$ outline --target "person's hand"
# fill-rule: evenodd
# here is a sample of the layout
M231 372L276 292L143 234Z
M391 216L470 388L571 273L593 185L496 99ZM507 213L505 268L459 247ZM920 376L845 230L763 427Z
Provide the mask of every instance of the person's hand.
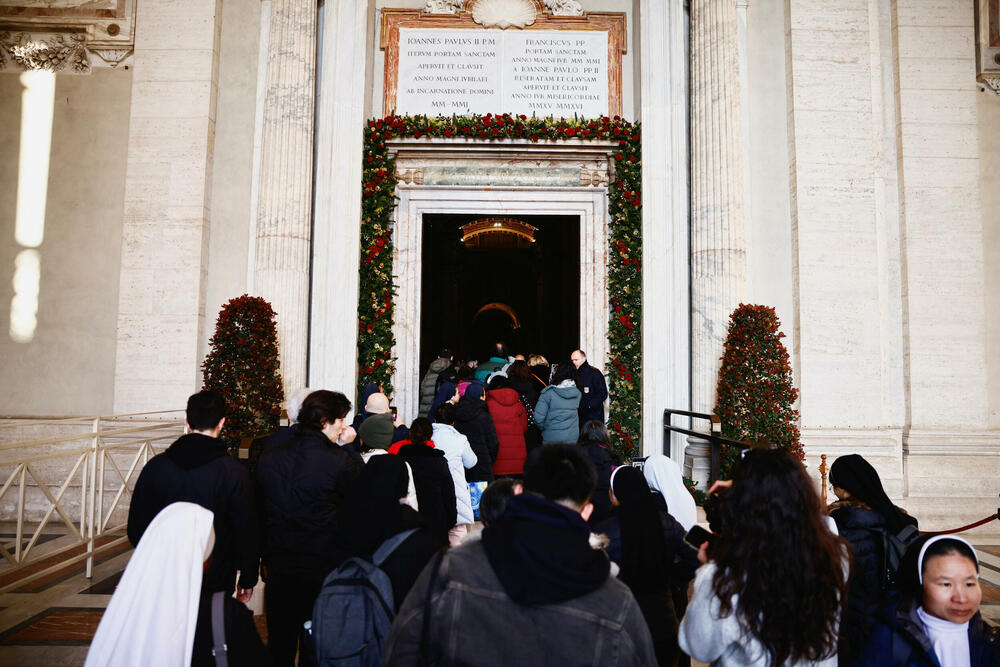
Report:
M397 427L404 425L404 421L401 416L397 415L394 421L394 426Z
M248 604L251 599L253 592L253 588L245 589L237 586L236 591L236 598L244 604Z
M708 494L710 495L718 491L732 487L733 483L733 480L716 480L708 490Z
M356 430L351 426L345 426L342 430L339 438L338 439L338 444L343 445L348 444L354 441L357 435Z
M701 564L706 564L709 560L707 552L709 546L709 542L707 541L700 546L697 556L698 560Z

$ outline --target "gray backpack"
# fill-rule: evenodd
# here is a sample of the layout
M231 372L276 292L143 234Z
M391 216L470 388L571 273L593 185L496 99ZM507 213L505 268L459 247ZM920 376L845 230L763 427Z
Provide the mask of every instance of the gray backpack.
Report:
M394 602L391 583L387 575L379 567L398 546L418 529L411 529L390 537L374 553L371 561L358 557L349 558L326 577L314 604L311 629L316 664L321 666L352 667L378 667L381 663L382 648L394 617Z

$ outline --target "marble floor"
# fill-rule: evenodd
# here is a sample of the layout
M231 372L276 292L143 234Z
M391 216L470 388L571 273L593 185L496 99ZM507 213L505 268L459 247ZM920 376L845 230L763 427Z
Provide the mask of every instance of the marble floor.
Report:
M0 593L0 665L30 665L34 667L83 665L89 643L131 554L131 550L126 544L112 549L95 563L92 579L86 578L83 561L65 567L52 574L6 593ZM970 539L976 546L981 562L983 595L982 612L993 623L1000 624L1000 535L975 535ZM38 543L50 551L58 547L62 534L43 535ZM13 535L0 532L0 542L7 546L13 542ZM0 587L15 581L0 571ZM261 634L266 637L263 616L255 616ZM259 590L255 592L251 607L258 607L262 599Z

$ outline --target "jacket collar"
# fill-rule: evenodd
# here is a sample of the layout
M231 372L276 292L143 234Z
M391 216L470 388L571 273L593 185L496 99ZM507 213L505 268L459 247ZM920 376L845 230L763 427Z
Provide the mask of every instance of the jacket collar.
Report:
M165 453L168 458L181 468L188 470L198 467L228 454L227 448L221 440L198 433L190 433L184 435L172 444Z

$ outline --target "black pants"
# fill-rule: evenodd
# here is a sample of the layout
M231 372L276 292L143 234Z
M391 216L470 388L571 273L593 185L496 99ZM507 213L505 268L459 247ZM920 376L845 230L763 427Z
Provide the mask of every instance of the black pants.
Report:
M268 632L268 649L277 667L292 667L295 663L296 650L300 650L300 664L309 664L309 660L302 659L311 653L306 642L303 627L304 622L311 619L313 606L326 574L284 573L271 571L267 579L265 593L265 609Z

